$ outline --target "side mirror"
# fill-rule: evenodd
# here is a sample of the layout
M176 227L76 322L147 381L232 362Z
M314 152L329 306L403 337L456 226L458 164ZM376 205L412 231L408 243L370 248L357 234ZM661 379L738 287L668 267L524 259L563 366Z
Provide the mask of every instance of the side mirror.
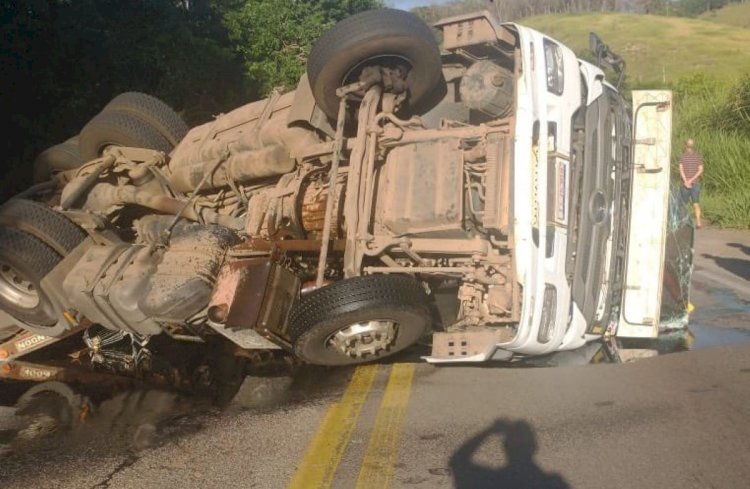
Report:
M609 47L601 39L597 34L590 32L589 35L589 47L592 53L596 58L596 65L601 68L603 64L610 68L617 74L618 78L616 84L615 84L618 89L623 79L625 67L625 61L618 55L612 52Z
M589 35L589 48L593 55L599 60L602 53L602 46L606 51L606 46L596 33L590 32Z

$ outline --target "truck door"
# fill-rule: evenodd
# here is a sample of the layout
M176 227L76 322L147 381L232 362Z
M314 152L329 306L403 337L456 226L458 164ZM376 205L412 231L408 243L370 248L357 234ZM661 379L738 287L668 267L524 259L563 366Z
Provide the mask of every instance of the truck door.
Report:
M670 176L672 103L672 95L670 91L633 91L633 164L630 219L628 237L624 292L617 335L621 337L654 337L658 335L666 238Z

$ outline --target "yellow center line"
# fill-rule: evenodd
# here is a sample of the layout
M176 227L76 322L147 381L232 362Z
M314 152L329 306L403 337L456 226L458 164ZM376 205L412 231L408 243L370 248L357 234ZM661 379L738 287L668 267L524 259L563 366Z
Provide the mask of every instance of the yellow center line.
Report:
M340 401L330 406L315 436L308 447L302 461L288 487L290 489L303 489L330 488L337 468L351 436L363 405L371 388L378 369L377 364L358 367Z
M364 458L356 486L357 489L386 489L390 487L393 474L398 455L399 443L404 419L409 400L415 364L394 364L392 368L387 386L376 418L374 428Z

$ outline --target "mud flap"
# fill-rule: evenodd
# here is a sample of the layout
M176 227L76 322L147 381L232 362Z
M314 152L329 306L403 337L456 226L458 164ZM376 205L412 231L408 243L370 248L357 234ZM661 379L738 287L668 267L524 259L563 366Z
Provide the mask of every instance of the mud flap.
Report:
M657 337L659 329L669 196L671 148L672 97L671 91L633 91L633 179L625 280L625 287L617 332L618 337Z

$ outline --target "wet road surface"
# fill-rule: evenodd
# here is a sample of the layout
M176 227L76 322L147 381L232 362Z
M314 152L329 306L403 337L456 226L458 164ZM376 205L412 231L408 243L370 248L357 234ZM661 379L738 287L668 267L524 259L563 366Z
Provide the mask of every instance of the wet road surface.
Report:
M614 352L591 345L586 349L536 360L525 366L557 368L436 367L417 362L420 351L409 352L389 364L348 369L298 367L280 359L250 370L251 376L235 376L230 366L202 365L203 358L192 358L190 372L165 366L142 381L71 365L62 354L56 364L45 351L41 370L36 355L16 364L29 377L36 375L42 382L5 382L0 385L0 478L3 488L28 487L256 487L260 488L315 487L473 488L478 487L746 487L750 476L750 293L747 281L715 259L703 256L706 248L739 262L744 249L727 244L748 242L748 233L718 237L698 235L691 332L666 335L661 340L614 353L629 363L609 364Z

